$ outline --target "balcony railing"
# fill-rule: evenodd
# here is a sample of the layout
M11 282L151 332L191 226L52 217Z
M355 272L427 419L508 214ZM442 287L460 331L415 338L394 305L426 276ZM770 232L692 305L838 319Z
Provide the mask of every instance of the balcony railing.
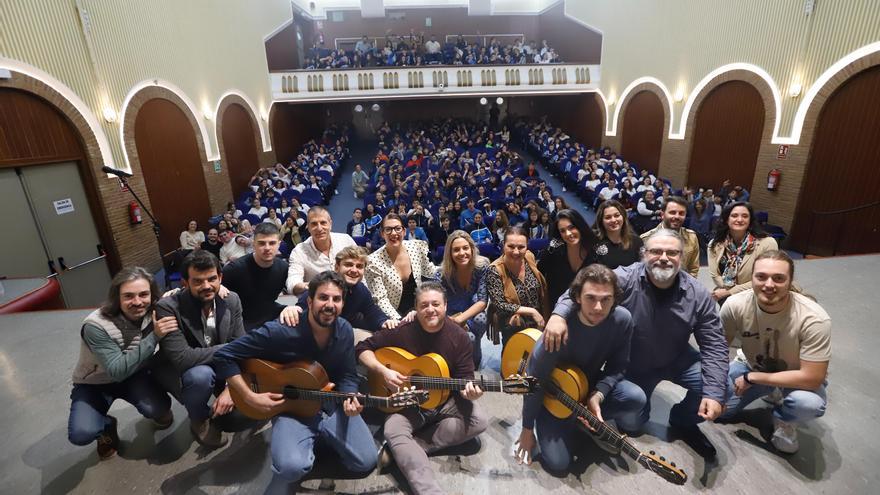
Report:
M363 69L340 69L304 70L270 73L270 80L274 101L318 101L380 98L392 96L424 96L488 94L549 94L590 91L598 88L600 69L599 65L572 64L536 65L491 65L395 67L382 67Z

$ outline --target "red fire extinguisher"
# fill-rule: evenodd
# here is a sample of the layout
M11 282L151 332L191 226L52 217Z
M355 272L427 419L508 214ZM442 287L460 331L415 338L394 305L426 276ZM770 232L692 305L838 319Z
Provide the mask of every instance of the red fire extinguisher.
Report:
M781 177L781 170L777 168L773 168L768 174L767 183L767 189L770 191L777 191Z
M140 207L136 201L131 201L129 204L129 209L130 223L133 225L142 223L142 213Z

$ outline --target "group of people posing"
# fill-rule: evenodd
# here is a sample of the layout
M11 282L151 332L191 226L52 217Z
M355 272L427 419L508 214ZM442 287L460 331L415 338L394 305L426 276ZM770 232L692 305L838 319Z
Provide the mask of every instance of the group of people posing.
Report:
M473 375L479 367L482 335L503 344L525 327L544 330L525 370L545 386L553 368L565 362L581 368L592 384L586 405L593 414L629 435L639 435L651 415L651 394L662 380L685 387L686 397L668 413L673 433L705 457L714 457L715 449L698 427L702 421L734 420L741 409L759 397L779 395L773 410L773 447L788 454L798 449L797 426L824 414L830 346L830 320L825 310L793 285L794 263L755 228L749 204L726 207L727 234L710 269L718 286L713 292L694 278L694 243L681 223L684 214L668 207L658 228L630 241L642 246L612 269L597 254L602 241L573 209L558 212L552 231L557 244L537 260L527 247L528 232L515 226L503 232L501 256L491 262L479 255L471 235L457 230L448 237L439 269L430 259L424 241L404 240L404 226L398 214L386 213L378 227L385 244L370 255L347 235L333 231L332 216L320 205L307 212L308 239L295 247L288 261L278 256L279 228L263 222L254 231L253 252L221 267L218 258L205 250L192 251L182 262L183 289L162 296L147 270L127 267L114 276L106 304L86 317L81 328L80 358L74 373L68 438L80 446L96 441L100 458L112 456L120 446L115 419L106 413L117 398L131 403L160 430L173 424L169 394L185 406L195 440L208 447L224 446L223 419L236 412L233 394L252 409L268 411L286 400L281 394L255 392L242 377L241 360L256 358L282 363L312 359L322 365L339 392L355 394L362 386L358 366L380 377L392 393L407 383L407 378L376 359L377 350L397 346L417 356L435 352L447 362L450 376L468 384L434 409L406 409L386 415L379 449L360 414L364 406L354 396L339 404L327 402L313 417L277 416L271 422L272 489L286 490L313 469L315 441L329 445L343 467L358 474L395 462L414 493L444 493L427 456L476 437L487 428L489 416L478 404L483 391ZM525 463L537 453L548 472L564 472L587 435L576 418L558 419L541 407L541 389L524 399L522 429L514 454ZM300 297L294 306L276 302L282 290ZM729 362L729 345L736 340L741 347L734 362ZM606 240L624 239L605 232Z

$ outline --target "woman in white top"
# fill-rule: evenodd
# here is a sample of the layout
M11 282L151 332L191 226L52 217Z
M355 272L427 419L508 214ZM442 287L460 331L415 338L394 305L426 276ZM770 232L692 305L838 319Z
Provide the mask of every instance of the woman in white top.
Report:
M393 212L385 216L380 227L385 244L370 255L365 278L374 300L390 319L399 320L413 310L415 305L415 289L421 285L423 278L436 279L437 269L428 256L428 244L418 240L404 240L404 230L403 223L399 215Z
M263 218L263 223L274 223L280 230L282 223L280 219L277 215L276 209L268 209L268 215L264 220Z
M197 221L191 220L188 224L188 228L180 234L180 249L185 250L191 250L200 249L201 245L205 240L204 232L198 231Z

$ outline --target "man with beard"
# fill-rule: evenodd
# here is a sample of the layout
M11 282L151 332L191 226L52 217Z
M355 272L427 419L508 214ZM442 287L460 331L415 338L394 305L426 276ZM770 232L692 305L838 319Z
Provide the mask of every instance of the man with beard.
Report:
M353 328L355 344L369 337L374 332L384 329L396 328L398 321L389 319L373 299L369 290L363 281L363 277L368 260L368 254L365 248L358 246L351 246L345 248L336 255L336 262L335 271L342 276L346 284L346 302L341 312L340 316L350 323ZM296 305L305 312L308 306L307 299L307 294L303 294Z
M216 370L211 364L214 353L224 345L244 334L241 302L236 292L229 292L225 298L218 297L222 280L222 273L219 261L214 255L204 250L199 250L188 255L182 262L183 289L157 302L156 311L159 317L174 316L180 331L168 335L160 344L160 352L164 362L157 369L157 374L163 386L186 407L190 420L190 428L198 443L211 448L218 448L226 443L221 431L214 422L215 418L232 412L233 403L221 380L216 380ZM212 406L208 404L212 395L217 397Z
M652 393L660 381L671 381L687 389L686 398L671 408L669 420L674 432L706 459L715 458L716 450L697 426L704 420L714 421L721 413L726 397L728 366L728 345L723 332L716 305L707 287L680 269L684 243L677 231L660 228L647 238L642 262L615 269L622 292L621 305L631 312L635 327L626 379L641 387L647 398L646 405L634 421L618 420L618 426L628 432L638 433L649 419ZM568 294L564 292L547 323L544 333L544 343L551 353L568 341L568 328L565 319L574 308ZM693 333L700 350L693 348L688 342Z
M756 258L752 278L752 290L742 292L730 297L721 310L721 318L729 342L738 337L742 347L736 358L730 365L727 408L722 419L732 418L746 406L758 398L769 395L777 388L782 390L782 399L773 409L774 432L770 441L778 451L791 454L798 450L797 426L824 415L827 403L826 388L827 371L831 355L831 321L826 311L811 298L795 291L792 286L794 267L793 261L784 251L772 250L761 254Z
M676 231L683 238L684 247L681 259L681 264L690 275L697 277L699 272L700 262L700 247L698 235L692 230L684 227L688 206L687 200L679 196L671 196L663 203L660 213L661 223L657 227L642 234L640 238L644 241L660 228Z
M255 393L242 377L238 361L253 358L285 363L301 360L315 360L323 366L331 382L336 384L335 391L356 394L359 380L356 370L352 327L346 320L338 317L345 301L346 288L344 279L336 272L325 271L312 278L308 285L308 306L307 317L301 318L295 327L287 326L275 321L270 321L220 350L213 357L219 380L224 380L253 408L266 412L283 403L283 395L275 393ZM325 403L320 412L311 418L299 418L283 415L274 417L271 444L272 470L275 475L270 490L286 491L289 483L296 483L312 469L314 462L314 444L319 439L337 453L343 466L354 472L365 473L374 469L377 457L373 438L366 424L359 415L363 407L354 397L338 405L331 402Z
M383 467L389 463L392 456L414 492L420 495L445 493L436 480L428 460L429 453L460 444L482 433L487 427L487 418L475 402L484 392L473 382L468 382L461 393L452 393L445 403L432 410L407 409L388 415L384 424L384 435L387 443L383 446L380 461ZM445 291L438 281L422 282L416 293L416 319L395 329L379 332L359 344L356 350L360 362L371 371L382 375L389 390L395 391L405 383L406 377L382 364L376 357L374 350L385 347L399 347L417 356L432 353L438 354L447 362L450 378L473 380L474 376L473 345L467 333L446 315L447 299Z

